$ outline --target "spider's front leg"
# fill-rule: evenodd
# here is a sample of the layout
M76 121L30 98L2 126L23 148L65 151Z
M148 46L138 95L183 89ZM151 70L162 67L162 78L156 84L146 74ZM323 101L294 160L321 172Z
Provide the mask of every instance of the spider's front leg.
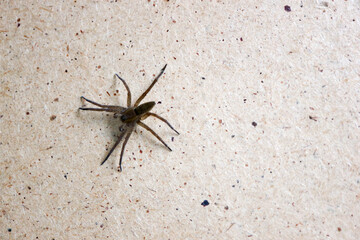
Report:
M81 95L81 99L82 99L94 105L101 107L102 108L94 108L82 107L78 108L81 110L98 111L112 112L119 113L123 112L126 108L120 106L110 105L106 105L100 104L91 100L88 99L82 96Z

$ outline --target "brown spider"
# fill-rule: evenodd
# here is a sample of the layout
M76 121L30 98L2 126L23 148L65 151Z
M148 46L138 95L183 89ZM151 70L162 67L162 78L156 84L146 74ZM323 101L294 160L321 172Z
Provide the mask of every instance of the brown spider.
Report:
M105 163L125 135L125 139L123 143L120 158L119 164L118 171L122 172L122 166L121 168L123 154L127 143L129 139L132 132L137 124L144 128L152 134L161 142L171 151L172 151L170 147L165 143L159 135L154 132L151 128L141 121L145 119L150 116L156 117L157 118L164 122L173 130L178 134L179 134L171 125L167 120L160 116L149 111L154 107L155 103L154 101L144 103L139 105L143 99L152 88L163 73L167 65L167 63L148 88L137 100L133 106L131 106L131 93L129 88L125 80L121 78L118 74L115 74L123 83L127 91L127 108L125 107L110 105L103 105L90 100L82 96L80 98L90 103L100 107L101 108L91 108L81 107L78 109L83 110L98 111L111 112L120 115L121 125L119 128L120 134L117 140L101 164L102 165Z

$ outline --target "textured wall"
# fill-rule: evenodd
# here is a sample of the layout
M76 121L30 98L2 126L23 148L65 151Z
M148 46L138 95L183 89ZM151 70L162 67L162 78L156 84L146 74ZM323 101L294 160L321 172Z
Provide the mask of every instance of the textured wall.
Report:
M360 1L173 1L1 1L0 6L0 161L1 183L0 239L308 239L360 239L360 205L360 59ZM109 114L97 112L79 112L81 95L100 103L126 105L126 89L113 77L116 72L126 80L135 99L145 90L166 62L168 68L145 100L158 102L153 111L167 119L182 134L178 136L161 121L149 118L144 120L173 148L171 153L149 133L138 128L128 142L123 161L123 173L116 172L121 148L117 148L104 166L99 165L115 141L120 122Z

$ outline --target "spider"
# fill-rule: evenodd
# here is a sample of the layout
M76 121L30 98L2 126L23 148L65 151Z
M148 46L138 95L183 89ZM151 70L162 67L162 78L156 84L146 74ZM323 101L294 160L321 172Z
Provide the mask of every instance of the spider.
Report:
M154 107L155 103L154 101L148 102L141 104L140 103L143 99L149 92L158 80L165 70L167 63L161 70L152 83L143 93L136 101L132 107L131 104L131 92L126 82L117 74L114 75L122 81L127 91L127 107L118 106L112 105L105 105L97 103L86 98L81 95L81 99L82 99L101 108L95 108L81 107L78 109L82 110L97 111L110 112L120 116L121 125L119 126L120 133L117 140L105 158L101 163L102 166L108 159L114 150L125 136L121 151L119 164L118 171L121 172L122 170L122 160L125 148L126 145L136 125L141 126L152 134L166 147L171 151L173 150L163 141L161 137L142 121L151 116L157 118L165 123L174 131L179 134L167 120L160 116L149 111Z

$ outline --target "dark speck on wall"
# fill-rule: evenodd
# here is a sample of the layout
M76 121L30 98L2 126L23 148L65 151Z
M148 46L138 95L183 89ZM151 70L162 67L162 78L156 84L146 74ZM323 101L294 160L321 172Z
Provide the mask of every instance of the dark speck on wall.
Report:
M252 124L255 128L257 125L257 123L256 122L252 122Z
M285 11L290 12L291 11L291 7L289 5L285 5L284 8Z
M13 230L10 228L8 228L7 231L10 232Z
M317 121L317 118L312 116L309 116L309 119L315 121Z
M202 207L203 205L204 207L209 205L209 202L206 200L205 200L201 203Z

